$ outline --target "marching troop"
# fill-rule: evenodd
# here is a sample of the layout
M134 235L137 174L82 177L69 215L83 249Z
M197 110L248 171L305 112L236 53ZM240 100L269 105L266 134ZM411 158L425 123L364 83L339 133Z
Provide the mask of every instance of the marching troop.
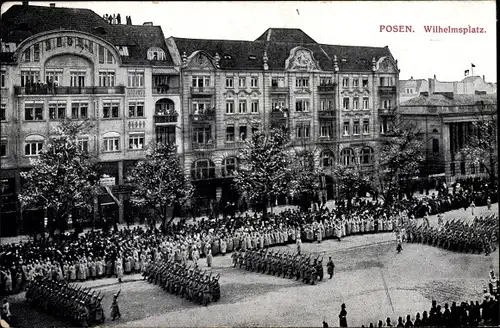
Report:
M211 302L217 302L220 298L220 288L219 279L220 275L212 276L213 273L203 272L197 267L192 267L178 263L173 260L167 261L159 261L150 263L143 273L143 278L149 282L158 285L171 294L176 295L201 305L207 305Z
M47 312L65 319L70 320L75 324L85 327L94 324L99 324L105 321L104 312L101 303L103 296L87 288L76 287L64 282L43 278L39 278L34 280L28 285L26 293L26 299L34 306L42 309Z

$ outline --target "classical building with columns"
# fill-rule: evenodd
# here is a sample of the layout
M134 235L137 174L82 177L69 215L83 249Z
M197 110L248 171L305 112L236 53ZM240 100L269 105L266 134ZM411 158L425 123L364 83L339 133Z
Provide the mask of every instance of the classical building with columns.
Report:
M95 198L94 213L89 214L97 219L104 217L122 220L133 212L129 202L130 190L124 183L128 168L145 156L144 146L154 140L182 144L181 125L183 121L179 88L179 70L173 63L161 28L150 23L143 25L112 24L95 13L86 9L34 6L25 2L21 5L14 5L2 15L1 28L1 158L1 220L2 234L29 233L31 227L38 225L44 209L21 211L17 196L21 186L20 172L30 168L30 159L36 156L50 136L52 128L64 117L79 121L93 119L93 129L81 137L81 147L97 152L102 168L102 184L111 185L111 191L119 201L115 202L104 190L100 196Z
M492 161L485 160L491 165L486 168L463 157L460 151L466 144L471 134L478 134L482 132L472 123L479 120L492 120L496 123L497 109L497 95L483 92L477 90L475 94L455 94L451 92L436 92L432 94L425 92L416 97L401 103L399 112L401 120L415 123L426 143L426 160L423 167L422 176L443 177L449 183L453 182L458 178L486 176L488 170L496 171L497 155L497 149L491 153ZM497 148L496 142L493 146Z
M207 204L210 200L234 201L238 196L231 184L232 173L239 163L238 151L244 140L248 138L257 130L282 127L288 132L295 147L313 149L316 165L325 172L324 190L329 199L335 194L331 171L335 165L357 166L361 169L371 169L376 162L377 149L381 138L389 129L388 115L392 114L399 102L398 78L399 72L396 61L387 47L370 47L329 45L318 43L300 29L270 28L254 41L191 39L171 37L166 42L175 65L180 67L182 111L181 128L183 136L181 148L184 155L184 167L187 175L195 187L199 198Z

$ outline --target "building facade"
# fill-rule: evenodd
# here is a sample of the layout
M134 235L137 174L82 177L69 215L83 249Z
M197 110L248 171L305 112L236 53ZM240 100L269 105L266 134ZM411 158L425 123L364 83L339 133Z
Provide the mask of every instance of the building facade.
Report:
M488 171L496 172L497 154L497 143L492 143L494 150L489 156L492 161L485 160L487 167L479 165L464 157L461 151L467 144L468 140L472 134L480 135L479 126L473 123L482 120L490 120L496 123L497 108L497 95L483 92L477 92L473 95L444 92L431 94L424 93L400 104L400 120L415 123L426 144L426 158L423 168L422 176L443 177L449 184L459 178L488 176Z
M43 209L21 211L17 198L21 185L20 172L30 168L30 159L36 157L49 138L52 130L62 119L67 118L78 121L91 120L93 128L81 137L81 147L97 153L102 167L102 182L110 186L120 203L114 202L112 197L104 192L94 200L94 218L99 219L104 217L121 220L131 213L130 190L125 184L128 169L138 160L145 157L145 146L152 141L160 141L181 143L180 124L182 116L179 88L179 74L170 57L161 28L157 26L111 24L90 10L34 6L25 4L10 7L2 17L2 68L1 102L2 108L1 127L2 133L1 146L2 229L4 234L28 233L30 227L43 215Z

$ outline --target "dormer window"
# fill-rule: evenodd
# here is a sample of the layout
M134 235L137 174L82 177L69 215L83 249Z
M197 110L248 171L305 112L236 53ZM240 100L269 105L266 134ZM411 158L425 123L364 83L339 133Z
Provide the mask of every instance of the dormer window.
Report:
M256 60L256 56L254 55L249 55L249 59L252 60Z
M223 58L227 60L231 60L232 59L231 55L224 55L224 57Z
M148 60L157 61L164 61L165 59L165 53L163 50L163 49L156 47L151 47L153 48L149 48L147 56Z
M128 47L126 46L117 46L117 49L120 55L123 56L129 56Z

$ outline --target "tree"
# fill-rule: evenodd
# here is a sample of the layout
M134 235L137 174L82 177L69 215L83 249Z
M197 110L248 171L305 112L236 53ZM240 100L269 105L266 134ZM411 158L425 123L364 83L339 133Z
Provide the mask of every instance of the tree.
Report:
M495 186L496 182L495 173L497 169L498 158L497 153L498 148L497 141L497 122L496 118L497 112L496 107L496 103L485 104L485 101L481 101L474 116L474 119L471 124L472 126L472 133L468 134L464 147L460 150L460 154L476 165L482 166L490 177L490 180Z
M411 184L412 179L419 174L421 164L425 159L424 143L419 136L419 133L414 126L407 124L408 125L393 128L392 135L388 137L381 147L378 158L379 158L378 168L374 183L387 206L398 199L403 192L410 192L408 188ZM411 197L411 193L407 195Z
M32 167L29 171L20 173L23 180L23 188L19 196L20 201L23 207L40 207L47 210L47 223L51 237L57 228L65 230L68 215L73 209L90 210L92 207L91 198L98 193L99 165L96 156L82 147L78 140L79 135L83 134L91 128L90 121L78 122L67 120L60 123L51 134L49 140L36 159L30 159Z
M265 217L267 214L267 206L269 201L274 197L287 194L291 178L291 171L289 166L290 160L290 155L286 152L286 148L288 140L287 136L281 131L276 129L271 129L268 133L260 131L254 133L250 139L246 141L245 146L240 149L239 156L241 164L235 172L234 181L241 194L245 195L250 202L257 205L262 211Z
M137 200L133 204L144 205L152 210L156 216L161 218L162 222L161 228L164 232L175 217L175 212L173 209L171 218L167 221L169 208L177 208L186 204L191 197L193 192L192 187L186 185L185 177L180 164L180 159L176 152L176 146L171 144L158 143L154 143L148 146L146 159L140 161L133 167L129 176L128 181L136 188L131 195Z
M295 154L291 163L292 177L291 185L290 187L293 194L298 196L299 200L299 204L302 210L306 210L317 198L321 185L321 175L319 170L314 166L314 151L308 149L300 151L296 150Z
M334 168L332 172L338 186L338 193L339 199L346 199L348 202L348 208L350 209L352 205L352 200L360 191L365 190L371 186L371 180L369 176L366 172L362 170L358 167L354 167L339 165Z

